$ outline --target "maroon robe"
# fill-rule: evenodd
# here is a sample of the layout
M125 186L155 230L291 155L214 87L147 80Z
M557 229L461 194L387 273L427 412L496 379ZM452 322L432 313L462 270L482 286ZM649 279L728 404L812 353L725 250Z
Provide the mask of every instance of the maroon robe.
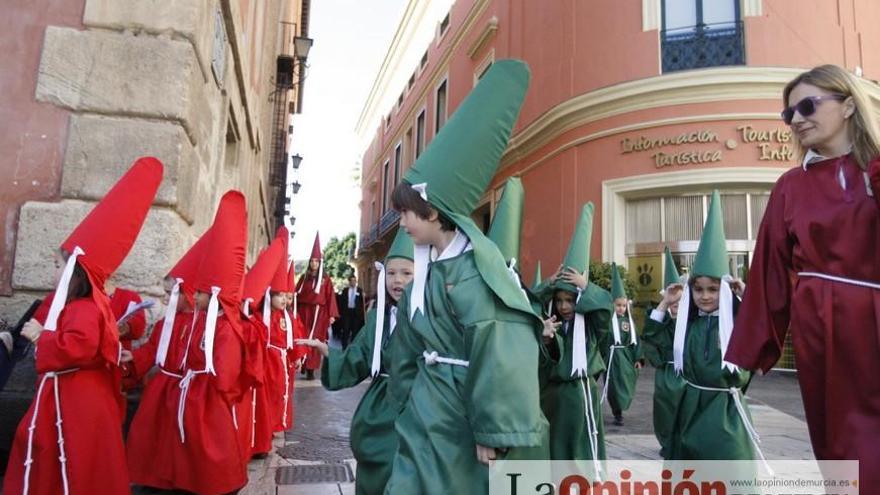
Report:
M817 459L859 459L861 486L880 486L880 310L880 290L799 274L803 272L813 272L880 284L880 210L876 198L868 195L863 174L852 157L847 156L793 169L782 176L774 187L758 235L743 303L737 317L726 360L748 369L770 370L780 357L786 333L791 330L799 378L812 445ZM846 190L841 186L840 173L845 178ZM875 183L874 190L880 195L880 183Z
M297 307L298 315L305 328L306 336L312 335L312 329L314 329L313 338L326 342L328 338L328 329L330 325L330 318L337 319L339 315L336 303L335 293L330 278L324 275L319 292L315 293L315 276L308 274L300 278L297 285ZM321 366L322 355L318 349L310 347L304 366L305 370L318 370Z

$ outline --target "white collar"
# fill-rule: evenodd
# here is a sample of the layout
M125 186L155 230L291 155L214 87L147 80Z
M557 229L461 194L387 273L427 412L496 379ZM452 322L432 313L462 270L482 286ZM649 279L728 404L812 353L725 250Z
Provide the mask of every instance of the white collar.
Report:
M802 163L803 170L807 170L808 167L813 164L830 159L831 157L827 157L810 148L805 154ZM850 148L843 156L852 152L852 147Z
M472 249L468 237L458 229L456 229L454 238L438 256L436 247L431 246L431 257L432 261L440 261L452 258L468 250Z
M714 310L716 311L710 312L706 312L702 310L698 310L698 316L718 316L719 314L719 309Z

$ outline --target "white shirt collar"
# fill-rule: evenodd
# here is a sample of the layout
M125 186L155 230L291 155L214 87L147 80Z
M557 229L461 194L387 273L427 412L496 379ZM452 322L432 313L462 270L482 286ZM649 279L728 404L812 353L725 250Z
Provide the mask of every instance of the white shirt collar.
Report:
M830 159L831 157L827 157L817 152L811 148L805 153L802 163L803 170L807 170L808 167L813 164ZM852 146L845 154L840 156L844 156L852 152Z
M436 246L431 246L431 259L434 261L440 261L452 258L472 248L468 237L458 229L456 229L454 238L438 257Z

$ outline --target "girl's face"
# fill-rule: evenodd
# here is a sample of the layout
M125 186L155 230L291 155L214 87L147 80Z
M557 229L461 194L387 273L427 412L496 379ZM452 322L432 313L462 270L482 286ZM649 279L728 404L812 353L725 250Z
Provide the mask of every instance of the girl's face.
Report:
M285 308L287 304L287 300L286 293L277 292L271 294L270 302L273 309L277 310L281 310Z
M415 212L407 210L401 210L399 224L407 233L412 238L414 243L418 245L425 245L434 244L440 232L440 224L436 217L436 213L432 214L433 219L424 219L418 216Z
M854 105L851 99L844 101L827 98L817 101L813 101L815 112L808 116L802 116L799 111L794 113L790 126L801 145L805 148L821 149L830 146L834 143L839 143L843 140L849 140L846 124L847 118L851 116L854 110ZM806 83L801 83L794 87L789 95L788 106L794 106L806 98L832 96L831 92Z
M616 298L614 301L614 306L615 312L617 316L622 316L626 313L627 307L627 298Z
M200 291L196 291L194 298L195 306L197 310L203 311L207 309L210 301L210 294Z
M311 258L309 261L309 271L316 274L320 266L320 259L315 258Z
M566 321L570 320L574 317L575 309L575 294L564 290L557 290L554 294L553 299L555 311L559 315L561 319Z
M692 297L697 308L707 313L715 312L719 307L720 281L721 280L709 277L701 276L695 278L692 288Z
M405 287L413 280L413 261L402 258L391 258L387 263L385 268L386 272L386 289L395 302L399 301L403 294Z
M287 306L291 306L293 302L293 293L291 292L286 292L285 294Z

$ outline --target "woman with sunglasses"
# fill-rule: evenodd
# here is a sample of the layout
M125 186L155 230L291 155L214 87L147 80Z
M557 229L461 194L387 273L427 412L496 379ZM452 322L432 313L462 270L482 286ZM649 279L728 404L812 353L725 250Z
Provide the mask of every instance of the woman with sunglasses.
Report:
M783 89L784 117L802 151L802 162L780 178L773 189L757 238L748 285L725 359L746 369L769 371L779 359L787 332L790 327L812 446L818 460L859 460L861 486L880 486L880 354L880 160L880 142L874 110L862 89L862 82L840 67L826 64L799 75Z

